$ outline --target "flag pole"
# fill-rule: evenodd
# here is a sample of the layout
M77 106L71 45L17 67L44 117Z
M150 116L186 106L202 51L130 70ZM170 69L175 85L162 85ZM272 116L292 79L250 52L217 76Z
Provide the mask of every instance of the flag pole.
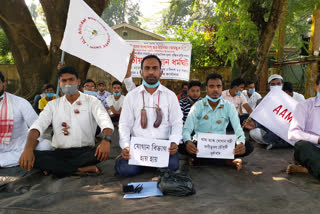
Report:
M58 79L57 89L56 96L58 99L60 90L59 84L59 80ZM63 64L65 56L65 52L63 51L62 50L61 61L62 65Z

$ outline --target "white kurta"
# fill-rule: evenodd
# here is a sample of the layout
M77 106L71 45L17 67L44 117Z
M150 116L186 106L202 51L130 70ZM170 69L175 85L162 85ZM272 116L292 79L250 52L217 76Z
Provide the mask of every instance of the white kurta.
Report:
M123 148L129 147L131 136L158 139L169 140L178 144L182 138L183 120L182 122L183 115L177 98L175 94L164 86L160 84L156 91L152 95L148 93L143 85L140 86L129 92L125 98L124 101L120 118L119 125L120 147ZM153 125L156 118L156 114L155 107L159 104L162 111L162 123L158 128L154 128ZM147 128L143 129L141 126L141 110L143 107L143 92L145 102L147 118Z
M39 131L41 135L48 127L52 123L54 133L52 141L52 146L55 148L67 149L68 148L77 148L95 145L95 132L98 124L102 130L106 128L114 129L112 122L106 110L100 100L93 96L81 93L76 101L71 104L66 98L65 96L59 98L51 101L46 105L44 109L40 114L38 120L35 121L29 130L35 129ZM68 129L69 133L68 135L64 135L62 129L65 128L61 125L64 121L70 128Z
M7 93L8 99L12 102L13 114L13 128L11 140L10 144L0 144L0 167L10 167L18 165L18 161L24 149L27 138L28 133L28 129L38 117L31 105L28 101L22 98L9 93ZM51 150L51 145L50 147L51 142L48 140L39 139L40 143L38 145L37 150ZM0 103L0 108L2 107L3 99Z

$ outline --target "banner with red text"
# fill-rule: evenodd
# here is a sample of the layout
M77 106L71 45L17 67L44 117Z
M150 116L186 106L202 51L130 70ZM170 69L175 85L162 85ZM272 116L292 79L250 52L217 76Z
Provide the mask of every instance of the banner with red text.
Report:
M293 112L298 102L291 97L280 89L276 88L270 91L263 99L250 115L251 119L252 118L281 138L292 145L294 145L295 142L288 140L288 133L289 127L293 117Z
M187 42L181 42L159 41L154 41L132 40L127 40L127 43L131 45L135 50L135 57L133 63L131 72L133 77L140 77L141 64L142 58L150 54L157 55L161 61L163 74L161 79L172 79L189 81L190 72L191 56L191 51L192 47L191 43Z

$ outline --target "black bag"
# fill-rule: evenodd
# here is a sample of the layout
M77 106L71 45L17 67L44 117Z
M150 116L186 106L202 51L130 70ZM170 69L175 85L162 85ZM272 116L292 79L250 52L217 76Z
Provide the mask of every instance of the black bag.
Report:
M181 196L185 196L195 194L195 189L190 176L179 173L177 173L170 171L165 171L164 173L163 171L159 177L157 185L160 190L166 195Z

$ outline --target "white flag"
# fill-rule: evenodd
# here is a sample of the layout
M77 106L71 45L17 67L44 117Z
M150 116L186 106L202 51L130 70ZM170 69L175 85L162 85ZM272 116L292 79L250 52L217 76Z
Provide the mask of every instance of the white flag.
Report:
M125 76L131 52L133 48L129 45L115 32L82 0L70 0L68 15L66 26L63 39L60 48L61 49L66 52L82 59L98 67L107 72L122 82Z
M290 124L292 120L293 114L294 109L295 109L298 102L291 97L280 89L276 88L270 91L263 99L250 115L250 117L254 119L262 125L284 140L292 145L294 145L295 142L288 140L288 132Z

